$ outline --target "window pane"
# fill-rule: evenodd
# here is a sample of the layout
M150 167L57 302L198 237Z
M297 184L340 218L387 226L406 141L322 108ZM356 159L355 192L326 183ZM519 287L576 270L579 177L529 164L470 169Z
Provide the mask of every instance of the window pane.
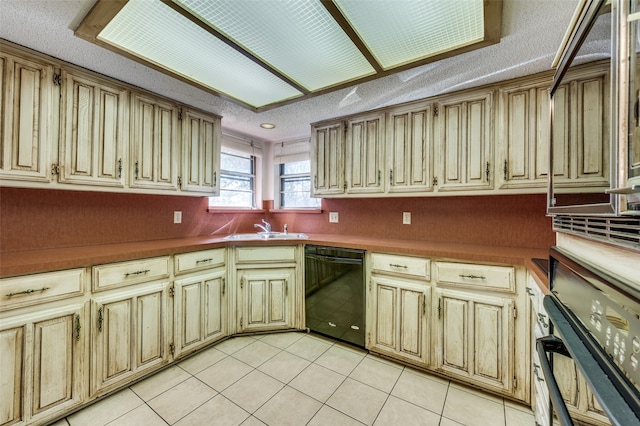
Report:
M288 163L284 163L283 166L284 172L282 173L286 175L295 174L310 173L310 163L309 159L304 161L301 161Z
M253 170L252 164L254 164L250 155L245 156L233 154L225 153L223 152L221 155L221 167L222 171L235 171L233 172L252 174Z
M319 207L321 204L321 200L310 197L311 184L310 186L310 160L281 164L279 168L280 178L280 207L287 208L308 208Z
M251 155L235 154L226 152L221 152L220 197L211 197L209 202L210 206L228 207L251 208L255 207L255 197L254 190L255 186L254 165L255 158Z

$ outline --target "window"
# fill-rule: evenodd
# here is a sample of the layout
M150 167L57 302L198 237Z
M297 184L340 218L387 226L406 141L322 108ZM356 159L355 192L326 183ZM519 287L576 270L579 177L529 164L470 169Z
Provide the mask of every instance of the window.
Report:
M279 190L280 194L279 201L280 208L319 208L322 200L310 197L310 160L299 161L279 164Z
M213 207L222 207L255 208L255 156L248 154L225 152L224 149L221 153L221 162L220 197L211 197L209 204Z

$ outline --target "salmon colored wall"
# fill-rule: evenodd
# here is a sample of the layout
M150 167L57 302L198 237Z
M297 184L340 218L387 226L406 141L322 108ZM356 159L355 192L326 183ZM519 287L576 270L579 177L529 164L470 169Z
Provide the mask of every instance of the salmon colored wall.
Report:
M275 230L281 230L286 222L290 232L365 235L379 237L472 243L505 246L547 248L555 242L550 219L545 216L545 195L518 195L373 199L343 199L323 200L323 212L319 214L297 213L207 213L207 197L190 197L159 195L146 195L57 190L0 188L0 251L15 251L151 240L254 231L253 224L265 218L271 222ZM337 224L328 224L328 211L339 211L341 221ZM402 225L402 211L412 212L412 225ZM173 210L182 210L183 224L173 224Z

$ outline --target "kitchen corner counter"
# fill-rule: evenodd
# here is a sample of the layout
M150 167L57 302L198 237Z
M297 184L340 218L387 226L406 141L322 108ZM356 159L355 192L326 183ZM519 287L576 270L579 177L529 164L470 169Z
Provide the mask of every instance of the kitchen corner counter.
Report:
M536 279L542 279L543 275L531 259L549 257L546 249L507 247L445 242L391 239L331 234L309 234L309 239L299 240L269 240L229 241L222 239L227 235L204 236L114 244L0 253L0 277L60 270L158 256L175 254L227 246L313 244L421 256L524 265L535 275L541 275Z

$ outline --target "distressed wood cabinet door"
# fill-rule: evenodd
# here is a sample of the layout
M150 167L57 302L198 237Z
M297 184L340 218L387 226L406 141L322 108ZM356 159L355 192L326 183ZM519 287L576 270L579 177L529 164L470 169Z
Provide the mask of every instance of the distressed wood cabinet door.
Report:
M158 282L136 286L132 289L121 289L110 295L96 297L92 302L93 339L92 344L93 368L92 375L92 395L98 393L102 394L132 379L167 363L169 359L167 294L169 282Z
M278 268L266 270L247 270L239 273L240 295L239 299L241 316L239 320L240 332L293 328L293 294L295 286L295 268Z
M384 129L385 117L384 113L374 113L347 120L346 129L346 153L345 157L346 179L346 192L350 194L375 193L384 192L384 183L382 179L384 164L384 154L385 134Z
M371 334L369 345L371 349L389 354L392 356L426 365L428 361L428 351L427 344L429 337L427 324L428 312L427 304L430 299L431 289L423 283L413 283L409 281L385 277L371 276L371 282L373 323L370 328Z
M10 54L3 49L0 53L0 63L1 97L0 102L2 141L0 148L0 175L1 179L41 182L50 182L52 178L51 170L53 148L57 140L56 123L58 116L58 90L54 83L56 76L54 67L50 64Z
M431 104L420 103L407 106L394 108L387 113L387 141L389 145L387 171L388 176L382 178L388 180L387 193L396 193L431 192L433 188L433 111Z
M81 404L86 398L85 380L87 364L85 360L88 331L85 326L85 304L76 302L63 307L49 308L40 305L38 312L13 318L0 325L0 361L3 379L0 403L1 424L5 424L45 422Z
M487 92L474 95L467 95L463 97L455 97L440 103L438 107L439 132L438 141L440 164L437 183L439 191L481 190L493 188L493 182L491 178L495 165L491 164L493 156L493 131L492 127L493 119L492 92Z
M313 180L312 185L312 196L341 194L345 192L344 180L345 170L344 164L345 136L345 129L343 121L312 127L311 136L311 175Z
M445 289L436 289L437 303L437 368L446 372L498 391L509 392L513 389L514 353L514 303L512 299L482 296L470 293Z
M60 182L75 184L124 187L124 150L127 145L129 109L128 100L128 91L93 76L88 76L78 71L71 72L63 71L62 135L60 147Z
M200 193L213 196L219 195L221 136L220 119L215 116L189 109L184 109L182 113L182 153L181 190Z
M171 102L134 92L132 96L132 115L130 140L131 144L131 159L130 186L136 188L178 190L178 171L180 150L179 127L178 119L179 115L179 108Z
M227 335L227 302L226 273L224 269L216 272L211 272L198 276L175 281L174 312L174 331L175 357L187 354L198 348L221 338Z

